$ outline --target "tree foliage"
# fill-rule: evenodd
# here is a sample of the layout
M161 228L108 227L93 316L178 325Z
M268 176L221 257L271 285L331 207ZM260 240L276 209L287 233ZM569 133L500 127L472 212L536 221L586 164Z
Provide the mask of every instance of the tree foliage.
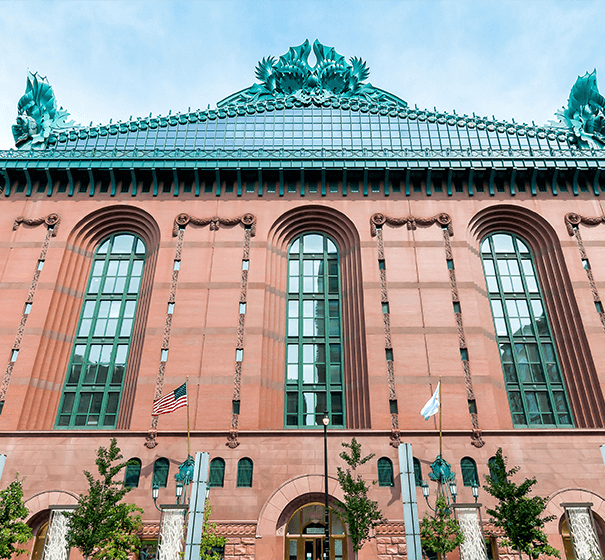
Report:
M420 531L421 541L423 549L434 552L441 558L448 553L454 550L464 541L464 537L458 521L452 518L450 510L443 494L439 492L436 499L435 512L434 516L429 515L425 515L422 520L420 526Z
M212 550L219 548L224 547L226 542L226 538L217 534L216 527L216 523L210 522L210 517L212 509L209 500L206 498L204 510L204 518L202 528L202 533L200 545L201 553L201 560L221 560L222 556L217 552Z
M368 493L370 487L356 471L357 467L364 464L373 458L374 454L362 457L361 450L361 444L353 437L350 444L343 441L342 446L351 452L343 451L339 456L350 466L344 470L340 467L337 468L337 475L339 483L344 495L344 502L339 502L337 508L344 517L348 527L355 555L360 550L363 544L369 537L370 530L380 524L384 519L377 503L369 498Z
M546 508L547 499L539 496L528 497L532 489L537 482L535 478L527 479L518 485L509 479L521 469L516 466L507 471L507 458L503 456L502 450L500 447L490 468L491 474L485 477L486 481L485 490L499 501L494 509L486 509L487 513L492 516L495 525L505 531L506 540L502 543L536 560L541 554L560 557L560 552L548 544L547 537L543 530L546 523L553 520L555 516L540 517Z
M128 560L129 555L140 547L140 541L136 534L142 526L141 514L144 511L133 504L122 502L123 497L132 489L114 478L130 463L121 461L123 458L115 438L113 438L108 449L99 446L96 462L99 478L95 478L89 471L83 471L89 485L88 493L79 495L77 508L70 515L70 529L68 537L68 545L79 549L86 559L101 560Z
M28 525L23 521L28 516L28 510L23 503L23 493L22 484L23 480L19 480L18 476L11 482L5 490L0 490L0 559L8 559L14 554L20 554L28 552L28 551L15 545L27 542L32 536L32 532Z

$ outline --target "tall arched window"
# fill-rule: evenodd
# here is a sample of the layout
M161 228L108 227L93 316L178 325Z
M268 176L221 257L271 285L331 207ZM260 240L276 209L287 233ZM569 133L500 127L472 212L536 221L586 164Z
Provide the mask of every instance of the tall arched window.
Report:
M247 458L241 458L238 464L236 487L251 487L253 478L253 463L251 459Z
M161 487L166 487L168 479L169 471L169 460L166 458L158 458L154 463L152 485L158 484L160 488Z
M290 246L288 257L287 333L286 346L286 427L312 427L321 426L325 411L329 413L331 426L345 427L344 394L342 361L342 340L339 262L339 254L336 244L325 234L309 233L296 238Z
M528 245L518 236L508 233L496 233L488 236L481 244L481 252L505 381L514 426L573 426L572 419L541 291Z
M146 251L143 241L133 234L120 233L112 235L101 243L95 254L74 343L56 423L57 428L114 428L116 424L129 350L130 340L136 311Z
M210 462L209 471L209 478L208 487L223 487L224 485L225 462L221 457L215 458Z
M387 457L383 457L378 460L377 464L378 468L378 476L379 486L384 486L389 487L394 486L394 482L393 467L392 461Z
M464 486L472 486L475 484L479 484L476 462L472 458L468 457L464 457L460 462L461 470L462 477Z
M124 486L132 488L138 488L142 463L140 459L136 458L131 458L125 470L124 482Z

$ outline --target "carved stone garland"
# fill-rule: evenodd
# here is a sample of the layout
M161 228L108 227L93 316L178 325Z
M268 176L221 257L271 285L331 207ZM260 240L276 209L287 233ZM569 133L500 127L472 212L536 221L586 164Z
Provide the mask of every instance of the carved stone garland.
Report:
M382 226L386 224L393 227L400 227L406 224L407 230L416 230L418 226L427 227L437 223L442 229L446 259L453 263L453 258L450 239L453 234L451 219L448 213L441 213L429 218L422 218L411 216L400 218L393 218L380 213L372 215L370 222L370 229L372 237L377 237L379 255L379 259L384 259L384 247L382 237ZM466 391L468 400L474 400L474 395L470 364L468 360L462 360ZM472 432L471 436L472 444L477 447L483 447L482 433L479 427L477 413L471 413ZM467 348L461 312L455 312L456 322L460 349L466 350ZM449 271L451 295L453 303L459 303L459 297L454 266ZM385 334L385 343L387 348L392 348L390 330L390 319L389 314L383 314ZM383 303L388 302L386 283L386 271L381 270L381 299ZM389 395L394 394L395 389L394 378L389 371ZM391 434L392 444L399 439L399 430L397 426L397 432ZM391 368L393 367L393 361L387 361Z
M66 511L71 511L73 508L66 509L52 509L48 532L45 540L42 558L42 560L67 560L69 556L69 550L67 546L67 538L69 527L69 518L65 515Z
M581 259L587 261L588 259L584 246L579 226L580 223L589 226L595 226L605 222L605 216L591 217L582 216L576 213L569 213L565 215L565 223L569 235L574 236L577 244ZM585 268L591 292L593 297L593 301L601 303L601 299L598 290L591 268L589 266ZM603 309L598 312L604 330L605 332L605 311Z
M47 228L47 232L39 256L38 263L44 263L45 261L50 242L51 237L56 237L60 222L60 216L54 212L49 215L34 219L30 219L20 216L15 219L13 226L13 231L17 230L20 224L32 227L45 224ZM5 400L7 391L9 386L15 362L9 361L2 384L0 387L0 403ZM12 351L19 351L29 313L25 313L24 309L13 346ZM25 304L33 304L34 296L38 285L41 272L41 267L38 265L34 273Z
M187 225L205 226L209 224L211 232L219 230L220 225L229 226L240 224L245 228L244 259L248 259L250 236L255 236L256 218L253 214L247 214L234 218L221 218L216 216L209 218L198 218L182 213L175 218L173 226L172 235L177 238L174 261L181 261L182 250L185 230ZM150 449L158 445L156 439L157 434L158 416L152 416L151 426L146 437L145 446ZM154 401L162 396L165 374L166 361L160 361L156 383ZM173 314L167 311L162 342L162 350L168 350L170 340ZM173 270L168 304L175 304L176 292L178 282L179 270ZM247 271L242 272L242 292L240 296L240 302L245 302L245 294L244 287L247 289ZM243 318L240 314L238 330L238 349L242 347L239 339L243 340ZM237 394L239 394L241 371L241 362L238 376L238 366L236 362L236 380ZM237 447L237 417L235 421L236 428L233 437L233 418L229 439L235 441ZM246 281L244 286L244 272Z
M602 558L600 547L590 513L590 506L572 507L565 507L568 518L570 534L572 539L575 555L577 560L593 560L596 558Z
M457 518L464 536L464 540L460 547L460 554L461 560L487 560L487 553L479 519L479 508L475 507L469 508L457 507L456 512Z
M160 529L158 548L158 560L181 560L183 553L183 541L185 521L185 516L182 508L176 509L163 509L162 514L162 523Z

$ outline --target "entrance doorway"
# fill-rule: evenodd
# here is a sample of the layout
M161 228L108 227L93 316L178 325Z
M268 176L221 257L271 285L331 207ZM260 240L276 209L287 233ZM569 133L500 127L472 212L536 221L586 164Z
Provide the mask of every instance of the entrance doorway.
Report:
M311 503L300 508L294 513L287 524L286 537L285 560L323 560L323 547L325 536L324 513L324 505L319 503ZM347 538L344 524L340 518L334 511L330 510L329 515L329 530L330 560L347 560Z

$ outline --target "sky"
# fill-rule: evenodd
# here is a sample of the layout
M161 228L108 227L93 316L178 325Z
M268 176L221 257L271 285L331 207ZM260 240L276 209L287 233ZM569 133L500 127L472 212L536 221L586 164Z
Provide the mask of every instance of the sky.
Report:
M535 1L310 0L70 1L0 0L0 151L15 147L10 127L17 117L17 102L25 90L27 69L47 77L54 90L58 104L68 110L75 121L84 125L113 122L139 116L158 115L214 107L219 100L256 82L253 71L259 59L271 55L278 57L307 39L318 40L347 58L359 56L370 66L369 82L406 100L412 106L469 115L492 116L502 120L545 125L564 104L576 77L594 69L605 81L605 49L603 45L604 2L600 1Z

